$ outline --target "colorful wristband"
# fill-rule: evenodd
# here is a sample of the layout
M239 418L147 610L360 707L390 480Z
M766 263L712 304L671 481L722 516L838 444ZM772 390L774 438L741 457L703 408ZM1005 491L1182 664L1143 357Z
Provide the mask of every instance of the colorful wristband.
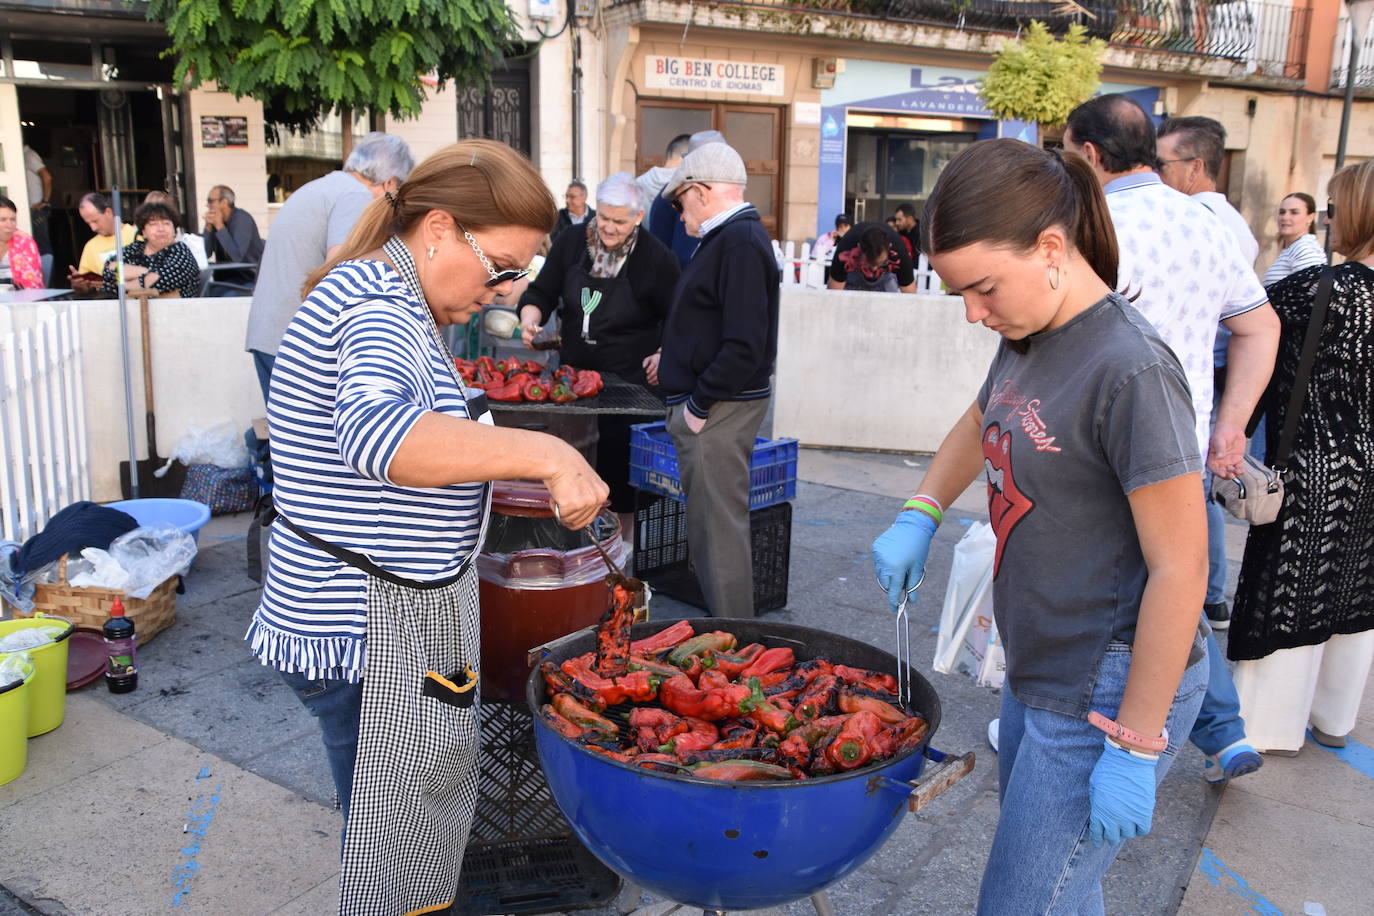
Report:
M902 511L914 510L923 512L933 518L937 525L941 524L943 515L942 509L937 501L930 497L922 495L917 495L906 501Z
M1118 741L1126 741L1142 749L1155 752L1163 752L1168 746L1168 734L1166 728L1160 736L1152 738L1143 736L1095 711L1090 711L1087 717L1087 722L1105 733L1109 738Z

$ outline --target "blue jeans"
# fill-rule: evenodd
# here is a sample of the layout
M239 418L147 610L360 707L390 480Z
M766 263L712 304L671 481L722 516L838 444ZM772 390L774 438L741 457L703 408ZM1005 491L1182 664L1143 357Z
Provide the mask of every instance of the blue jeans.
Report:
M1205 471L1203 477L1208 540L1208 571L1207 588L1204 600L1206 604L1224 603L1227 574L1227 563L1225 533L1225 511L1222 506L1211 498L1211 489L1213 476L1210 471Z
M264 400L264 404L266 404L269 392L271 375L275 360L275 355L255 350L249 350L253 357L256 372Z
M1205 754L1214 755L1233 744L1246 740L1244 720L1240 717L1240 703L1230 670L1213 634L1209 632L1207 636L1208 655L1211 667L1206 692L1189 739Z
M1121 843L1094 848L1088 836L1090 807L1089 778L1104 748L1102 732L1087 723L1086 719L1026 706L1015 698L1009 685L1003 689L998 759L1001 812L980 891L977 913L981 916L1023 916L1027 914L1070 914L1092 916L1104 913L1101 879L1121 849ZM1114 719L1118 712L1132 658L1129 645L1112 643L1099 663L1090 707ZM1185 670L1166 721L1170 736L1181 736L1189 731L1205 690L1208 664L1205 656ZM1157 765L1156 784L1164 778L1182 743L1173 737Z
M1266 462L1267 448L1266 438L1267 434L1267 414L1261 416L1249 444L1249 454L1261 462Z
M344 820L347 825L351 791L359 737L359 725L362 702L362 684L333 679L311 679L299 673L279 671L281 678L295 693L310 714L319 720L324 745Z

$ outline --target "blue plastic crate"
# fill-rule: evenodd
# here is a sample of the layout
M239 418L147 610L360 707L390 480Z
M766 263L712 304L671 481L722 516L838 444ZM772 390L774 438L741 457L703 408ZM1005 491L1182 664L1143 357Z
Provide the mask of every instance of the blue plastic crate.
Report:
M680 502L685 502L674 444L663 422L632 425L630 449L630 482L633 487L670 497ZM751 458L750 510L758 509L794 500L796 493L798 442L792 438L766 439L758 436Z

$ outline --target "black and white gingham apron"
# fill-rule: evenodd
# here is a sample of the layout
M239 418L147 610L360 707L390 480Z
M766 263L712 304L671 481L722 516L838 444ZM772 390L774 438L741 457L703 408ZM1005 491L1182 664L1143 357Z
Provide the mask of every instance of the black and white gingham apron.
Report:
M366 657L357 754L343 856L339 916L402 916L443 911L453 903L477 797L479 730L477 692L480 646L477 574L470 555L458 580L437 588L424 588L373 575L367 581ZM394 237L383 248L428 313L413 259L403 243ZM480 549L489 519L490 486L484 494L481 527L471 554ZM431 319L435 343L452 368L452 358ZM478 416L469 402L472 419L490 423L490 415Z

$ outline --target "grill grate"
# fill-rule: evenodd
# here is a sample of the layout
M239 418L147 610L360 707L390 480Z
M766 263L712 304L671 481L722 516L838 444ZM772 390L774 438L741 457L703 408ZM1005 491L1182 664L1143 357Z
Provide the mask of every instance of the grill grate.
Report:
M604 388L596 397L576 400L565 404L556 404L552 402L539 403L490 401L493 410L530 412L551 411L560 414L623 414L662 417L666 409L664 403L643 387L626 381L614 374L602 372Z

